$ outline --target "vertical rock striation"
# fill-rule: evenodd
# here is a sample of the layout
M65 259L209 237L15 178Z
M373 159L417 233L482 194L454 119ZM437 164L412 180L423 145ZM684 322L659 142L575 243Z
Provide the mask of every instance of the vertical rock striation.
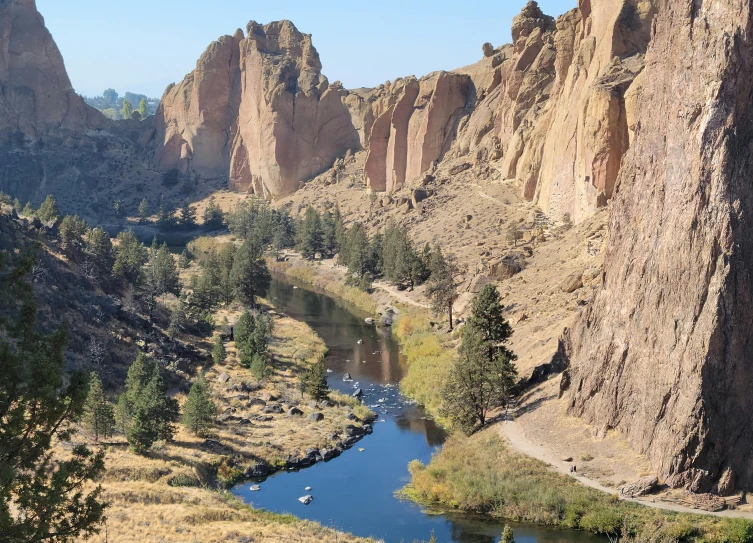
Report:
M348 150L360 148L359 134L352 124L351 116L343 101L347 92L338 83L331 85L322 74L319 56L311 41L311 36L300 33L290 21L275 22L262 26L252 21L247 25L246 36L239 30L232 36L225 36L211 45L198 61L196 69L179 84L166 89L158 115L159 142L157 156L162 167L195 171L204 176L228 176L230 187L236 190L250 190L263 197L276 197L293 193L302 182L329 168L336 159Z
M67 74L62 56L37 9L34 0L0 0L0 134L21 133L28 138L34 139L50 129L82 130L89 126L99 126L105 121L99 112L85 104L82 98L75 93Z
M753 16L749 1L712 2L667 0L658 4L640 95L632 98L637 106L632 144L622 161L611 218L603 287L571 331L570 366L563 376L562 389L570 404L570 412L594 424L599 430L618 429L651 460L668 483L698 491L715 490L722 494L753 483L753 402L750 395L753 388L753 222L753 190L749 181L753 172Z

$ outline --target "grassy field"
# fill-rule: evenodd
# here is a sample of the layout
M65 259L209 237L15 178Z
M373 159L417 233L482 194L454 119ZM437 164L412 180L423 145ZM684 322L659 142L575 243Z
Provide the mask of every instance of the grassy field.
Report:
M638 542L666 543L684 541L723 543L747 543L753 541L753 523L746 520L668 512L618 500L617 497L589 488L568 477L552 471L542 462L511 451L493 427L469 437L457 434L452 436L427 466L417 461L410 463L411 483L401 491L407 497L421 504L469 512L524 522L586 530L596 533L625 536Z
M325 344L307 325L276 313L270 350L274 363L274 375L260 383L256 383L249 371L239 365L234 343L227 343L228 358L224 364L210 367L205 371L219 412L232 414L233 420L215 426L205 439L191 435L179 425L174 441L167 443L158 442L144 457L131 453L123 436L117 436L102 445L106 452L106 472L101 481L109 506L106 526L100 535L88 540L112 543L161 542L170 543L205 543L266 541L317 542L326 541L351 542L370 541L331 530L314 523L250 508L239 502L224 490L225 485L241 478L246 469L260 461L276 466L283 465L287 456L311 447L332 447L331 434L353 423L345 417L352 411L362 419L372 415L369 410L352 399L332 392L335 407L311 406L297 389L297 374L326 353ZM264 422L240 422L259 414L262 408L258 405L249 406L249 399L272 394L285 406L297 405L305 414L301 417L288 417L285 413L270 415L272 420ZM234 322L240 311L236 306L218 313L218 320ZM238 392L235 388L240 382L262 387L250 393ZM315 410L324 414L325 419L316 423L305 416ZM217 377L225 373L231 378L223 384ZM185 396L179 392L176 396L181 403Z

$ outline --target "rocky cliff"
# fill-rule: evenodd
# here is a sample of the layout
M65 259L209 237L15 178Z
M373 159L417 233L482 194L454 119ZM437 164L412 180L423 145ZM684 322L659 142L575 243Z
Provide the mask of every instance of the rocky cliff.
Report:
M211 45L198 61L196 69L179 84L167 88L158 115L158 141L157 156L163 168L191 169L204 176L228 176L230 188L237 190L250 190L263 197L276 197L292 193L300 183L329 168L336 159L348 150L360 148L359 135L342 100L347 93L337 82L331 85L321 73L321 62L309 35L301 34L290 21L281 21L262 26L252 21L247 25L246 36L240 29L232 36L225 36Z
M645 0L581 0L578 7L555 20L541 12L536 2L530 1L513 21L511 47L499 51L494 58L497 70L489 85L478 93L482 99L461 129L457 144L460 154L500 148L503 156L501 166L503 178L518 180L524 198L536 203L551 216L559 218L567 214L576 222L592 214L612 197L622 157L629 147L631 125L635 122L632 96L637 93L640 83L637 77L643 69L643 56L649 41L649 29L655 9L652 2Z
M703 492L715 488L722 494L753 484L753 463L749 457L753 444L751 391L753 387L753 343L749 337L753 321L753 227L748 219L753 211L753 192L750 187L753 101L753 18L750 1L692 2L670 0L659 2L636 109L633 143L622 161L610 224L610 232L603 276L605 283L571 332L570 365L561 386L570 404L570 413L584 417L602 432L616 428L649 458L669 484Z
M82 98L75 93L66 72L63 59L37 8L34 0L0 0L0 134L20 133L27 138L34 139L47 130L59 128L76 130L103 124L103 119L99 112L85 105Z

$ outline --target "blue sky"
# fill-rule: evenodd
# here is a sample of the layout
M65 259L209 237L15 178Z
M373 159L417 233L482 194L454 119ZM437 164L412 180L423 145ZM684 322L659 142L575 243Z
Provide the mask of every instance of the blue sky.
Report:
M302 32L313 34L313 41L320 54L324 73L331 81L341 80L347 88L369 87L406 75L420 76L438 69L453 69L475 62L482 56L481 45L488 40L496 46L510 41L510 22L527 0L401 0L272 1L242 0L134 0L119 2L96 0L37 0L37 5L64 56L69 75L76 90L84 95L97 95L110 86L121 94L128 91L159 97L169 83L178 81L195 66L195 62L211 41L245 26L250 19L263 23L290 18ZM538 0L544 13L556 16L576 6L578 0Z

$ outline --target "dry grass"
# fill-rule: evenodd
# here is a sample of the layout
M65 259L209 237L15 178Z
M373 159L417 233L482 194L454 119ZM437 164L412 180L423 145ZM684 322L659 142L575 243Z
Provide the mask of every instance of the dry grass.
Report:
M275 316L275 326L269 349L275 364L273 375L257 384L249 371L239 365L234 343L227 343L228 358L224 364L208 368L206 374L220 412L227 412L241 419L248 419L262 411L260 406L247 407L249 400L267 393L277 396L285 408L296 404L304 413L304 417L289 417L285 414L271 414L270 422L234 421L216 425L208 437L221 443L222 450L205 447L205 439L191 435L180 426L174 440L169 443L157 443L145 457L131 453L124 438L118 435L106 445L106 471L101 482L110 505L107 512L106 530L89 540L112 543L175 542L276 542L280 541L311 542L331 541L346 542L369 541L332 531L314 523L250 508L237 501L216 483L217 467L230 464L240 474L260 460L278 466L290 455L302 455L307 447L332 447L331 434L353 422L346 419L347 413L354 412L360 417L366 416L365 408L333 394L337 407L311 407L297 389L297 374L325 354L326 348L321 339L305 324L274 312L270 306L264 309ZM241 312L238 306L218 312L216 319L234 323ZM234 387L242 382L261 387L250 393L237 392ZM324 414L324 420L317 422L305 418L314 409ZM228 383L220 383L217 378L223 372L230 376ZM181 403L185 396L178 393L177 397Z

